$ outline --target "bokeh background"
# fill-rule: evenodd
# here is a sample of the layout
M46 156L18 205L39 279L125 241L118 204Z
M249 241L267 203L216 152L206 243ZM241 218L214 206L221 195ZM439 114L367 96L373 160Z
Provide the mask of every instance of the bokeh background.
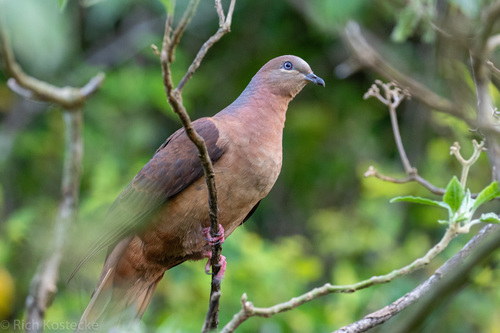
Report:
M465 53L449 56L429 26L425 25L425 13L415 23L403 1L365 0L337 1L266 0L238 1L230 32L210 50L198 71L184 89L183 101L193 119L213 115L235 99L258 69L271 58L284 54L295 54L307 60L316 74L325 80L326 88L307 86L289 106L283 142L283 169L278 182L251 219L228 239L222 248L229 265L222 287L220 318L222 327L240 308L240 299L244 291L256 306L271 306L325 283L350 284L403 266L425 253L444 234L444 226L436 222L447 217L439 209L407 204L389 204L391 198L400 195L424 195L437 199L416 184L397 185L362 176L371 164L384 174L396 177L404 176L386 108L374 99L363 100L363 94L379 76L363 69L343 79L335 75L336 67L351 56L341 37L347 20L360 22L368 38L393 65L450 98L450 85L462 82L463 98L474 104L474 92ZM166 102L158 57L152 53L151 44L161 45L165 15L161 2L149 0L86 0L74 1L4 0L0 2L0 16L8 28L17 59L28 74L57 85L81 86L99 71L107 73L103 86L84 107L84 156L79 215L68 237L57 295L46 316L52 322L78 321L90 298L102 265L104 253L87 264L70 283L66 282L78 259L89 245L103 213L164 140L182 125ZM22 99L6 87L7 74L0 71L0 319L22 319L30 282L52 241L54 218L60 197L64 129L60 108ZM424 269L390 283L345 295L329 295L269 319L252 318L241 326L239 332L329 332L388 304L414 288L466 243L470 236L465 234L454 240L448 249ZM443 188L452 176L460 174L460 166L448 149L457 140L466 156L473 151L469 140L474 137L465 124L449 116L433 112L416 100L405 101L398 110L402 136L410 160L424 178ZM166 273L144 318L146 332L192 332L200 330L207 310L210 277L203 273L204 261L180 265ZM500 291L496 260L476 270L467 285L446 301L424 323L425 332L499 332ZM203 42L218 29L218 20L212 1L203 0L177 51L173 77L177 83ZM409 1L440 15L455 15L466 20L471 31L478 27L480 6L489 1L422 1ZM491 181L489 165L485 154L472 170L468 183L472 191L478 191ZM175 13L178 20L188 1L178 1ZM389 322L377 330L388 333L394 323Z

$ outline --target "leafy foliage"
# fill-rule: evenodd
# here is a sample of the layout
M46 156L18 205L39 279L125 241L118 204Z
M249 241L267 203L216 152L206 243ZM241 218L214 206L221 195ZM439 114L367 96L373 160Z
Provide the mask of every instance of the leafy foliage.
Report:
M459 54L443 66L428 60L437 48L430 33L425 45L411 38L415 32L428 36L430 15L434 15L431 1L417 1L428 11L415 13L385 1L360 0L348 2L325 0L303 2L304 8L296 8L296 2L237 1L232 32L213 48L184 91L184 101L193 119L214 114L236 98L259 67L275 55L294 53L306 59L317 74L326 80L327 89L306 89L290 104L284 136L283 170L278 183L253 217L228 238L223 250L228 259L228 271L222 287L221 323L227 322L240 307L240 296L245 291L256 306L265 306L288 299L316 285L327 283L352 283L376 274L386 273L423 254L442 235L442 227L434 222L439 219L464 223L462 217L472 212L471 221L499 222L493 213L499 204L488 202L500 193L496 182L483 189L475 199L453 179L441 201L423 198L429 194L414 184L397 186L362 176L370 163L394 175L401 171L387 113L375 102L361 100L372 81L371 75L356 75L341 81L330 75L346 54L338 29L344 20L355 17L374 33L383 36L393 29L397 53L411 64L406 70L425 82L433 82L436 90L465 97L473 93L471 87L450 93L450 78L471 82L467 66L454 70L460 62ZM90 262L69 285L65 283L78 257L92 242L94 228L104 222L100 216L161 143L181 125L170 111L164 96L158 59L150 52L150 43L161 44L164 13L162 2L140 1L96 1L93 6L78 8L80 1L0 1L0 11L6 13L16 54L23 67L31 74L54 83L79 85L102 68L108 76L101 90L85 105L85 148L79 220L67 242L58 295L46 315L52 322L78 321L94 287L103 262L101 257ZM0 78L0 318L21 319L29 283L52 238L53 218L59 201L63 128L59 109L22 100L8 91L5 73ZM240 332L326 332L364 316L370 309L380 308L411 289L467 240L460 238L429 269L388 285L349 295L333 295L269 319L254 318L240 327ZM399 111L403 140L420 173L434 183L444 187L451 174L458 174L460 167L446 154L450 141L468 142L474 134L448 115L435 115L423 110L413 111L420 105L410 102ZM172 269L165 276L143 321L150 332L199 331L206 311L209 279L203 272L203 262L192 262ZM472 332L493 330L498 324L494 311L500 307L500 295L495 292L500 272L493 266L484 268L461 293L426 324L430 331ZM177 52L174 80L178 80L202 43L219 25L211 1L203 1ZM491 181L487 158L481 158L471 172L468 187L475 193ZM477 9L482 1L450 1L464 12L471 6ZM393 201L412 201L426 205L388 205L388 199L401 194L409 194ZM186 2L178 0L176 12L180 14ZM443 218L435 207L445 208Z
M449 224L460 223L465 227L464 231L468 231L470 226L480 222L497 223L500 221L498 215L492 212L482 214L480 218L473 220L474 214L478 208L487 202L500 196L500 188L497 181L493 182L486 187L478 194L476 199L472 199L470 190L465 191L463 187L455 175L449 183L443 196L443 201L438 201L420 197L409 196L403 197L397 197L391 200L391 202L410 202L445 208L448 210L449 220L440 222Z

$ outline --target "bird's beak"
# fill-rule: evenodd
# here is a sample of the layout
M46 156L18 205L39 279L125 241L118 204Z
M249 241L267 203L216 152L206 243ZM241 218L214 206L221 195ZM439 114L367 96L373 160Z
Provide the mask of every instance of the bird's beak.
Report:
M305 75L305 79L312 82L317 85L321 85L321 86L325 87L325 83L323 79L317 76L313 73L310 73Z

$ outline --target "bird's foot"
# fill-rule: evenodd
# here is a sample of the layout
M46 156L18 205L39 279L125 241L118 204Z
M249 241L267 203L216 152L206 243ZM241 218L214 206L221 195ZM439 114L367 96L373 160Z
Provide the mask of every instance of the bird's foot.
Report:
M227 263L226 262L226 258L225 256L221 254L220 259L217 265L217 266L221 267L215 277L217 279L221 280L224 276L226 268ZM212 252L208 250L205 254L205 256L209 258L208 259L205 269L206 274L210 274Z
M208 227L202 229L203 236L210 246L213 246L217 244L222 244L225 240L224 233L224 229L220 223L219 225L219 233L213 237L210 232L212 228ZM220 280L223 278L226 268L226 259L224 255L220 255L220 259L216 266L221 267L215 277ZM205 273L210 274L212 251L210 250L203 255L208 258L207 263L205 267Z
M204 238L209 242L207 243L211 246L224 243L225 239L224 234L224 229L220 223L219 226L219 233L214 237L213 238L210 232L211 228L209 227L203 228L202 231Z

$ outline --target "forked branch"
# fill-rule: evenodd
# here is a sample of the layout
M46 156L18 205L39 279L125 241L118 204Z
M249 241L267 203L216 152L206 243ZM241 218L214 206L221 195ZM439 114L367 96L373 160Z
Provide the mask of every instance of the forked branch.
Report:
M344 33L344 40L349 47L359 65L366 67L384 77L388 80L398 82L401 86L406 88L411 91L413 96L433 110L449 114L465 121L469 124L473 124L473 121L466 115L464 110L460 106L456 105L451 101L439 95L411 77L405 74L397 69L389 63L370 45L362 34L360 25L354 21L350 21L346 26Z
M0 47L3 58L6 71L11 77L8 81L8 86L15 92L24 97L51 103L58 105L67 110L81 109L88 97L97 91L106 77L104 73L99 73L94 77L84 86L80 88L72 87L57 87L35 78L26 74L16 61L7 35L3 27L0 26Z
M372 276L371 278L349 285L333 285L329 283L317 288L313 289L306 293L293 298L288 301L270 307L264 308L255 307L252 303L248 301L246 294L243 294L241 301L242 305L242 309L234 315L231 321L222 329L221 333L229 333L233 332L245 321L251 317L257 316L260 317L270 317L279 313L291 310L303 304L328 294L337 293L350 293L376 285L381 284L388 283L398 278L409 274L424 267L448 246L449 242L458 235L459 225L450 225L440 241L434 246L422 257L415 260L411 263L399 269L394 270L387 274L379 276Z
M81 88L67 87L60 88L39 80L26 74L15 60L11 46L4 30L0 26L0 40L3 57L7 74L12 76L7 82L10 88L24 97L53 103L63 108L63 118L65 126L65 146L61 190L61 201L57 212L52 246L46 258L40 265L31 282L30 291L26 301L27 323L26 327L27 331L42 332L44 328L45 312L52 302L57 292L57 284L59 277L59 269L69 226L76 219L78 206L81 169L83 150L83 141L82 130L83 124L82 107L85 102L101 85L105 77L104 73L99 73Z
M224 35L229 32L236 0L231 0L226 16L220 0L215 0L215 6L219 19L219 30L204 43L178 85L174 87L172 76L171 65L174 59L175 50L188 24L195 13L199 0L191 0L185 12L176 29L173 31L173 11L168 12L166 20L162 46L160 54L163 80L168 101L174 112L178 115L189 138L197 147L204 172L209 194L210 233L214 237L219 234L217 191L213 166L204 139L197 133L185 108L182 101L182 89L192 76L200 65L209 49ZM220 280L216 276L220 269L218 265L222 248L219 243L212 247L211 263L212 267L212 277L209 310L203 328L203 332L214 330L218 325L218 313L220 294Z
M442 266L435 271L436 272L417 287L404 295L389 305L381 309L367 315L360 320L338 329L334 333L345 333L364 332L374 327L384 323L426 295L430 295L436 285L449 276L454 274L463 264L465 259L469 257L473 251L477 249L483 244L484 240L494 232L498 231L499 227L495 225L489 224L482 229L458 252L451 258L446 261ZM409 333L409 330L404 331Z

